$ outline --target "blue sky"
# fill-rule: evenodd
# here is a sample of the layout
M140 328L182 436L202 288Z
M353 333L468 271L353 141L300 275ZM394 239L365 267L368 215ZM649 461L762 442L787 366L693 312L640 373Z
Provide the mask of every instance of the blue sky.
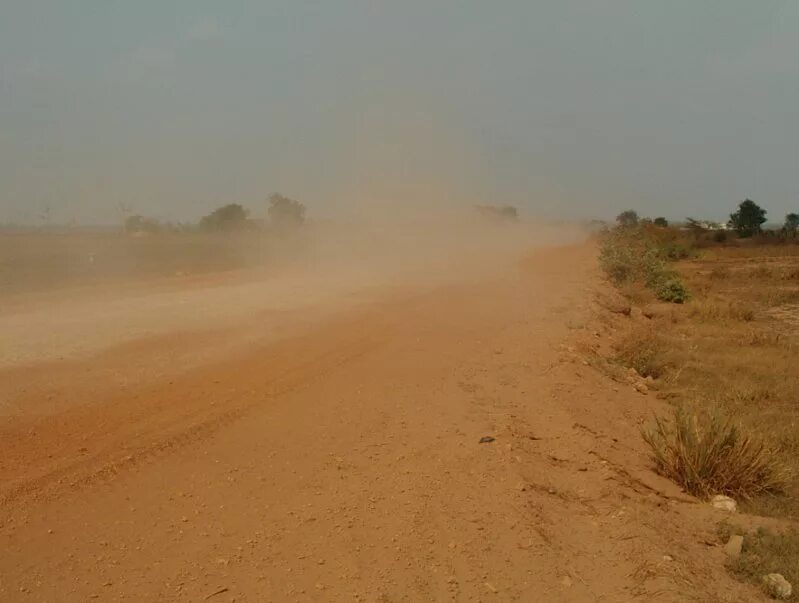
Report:
M5 0L0 5L0 221L33 221L48 206L55 221L113 222L121 206L166 219L194 219L221 203L240 202L258 211L269 192L278 191L306 202L315 216L333 215L342 208L388 201L401 204L494 202L516 204L528 215L549 217L610 217L630 206L643 214L724 218L744 196L759 201L776 221L799 206L799 2L690 1L421 2L338 1L334 2Z

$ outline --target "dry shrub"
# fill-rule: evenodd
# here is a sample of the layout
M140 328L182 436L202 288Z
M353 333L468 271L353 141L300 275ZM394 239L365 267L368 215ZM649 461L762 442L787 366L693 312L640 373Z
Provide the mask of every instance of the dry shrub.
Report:
M748 499L756 495L781 493L786 489L790 480L789 472L776 455L758 438L746 432L732 420L716 412L703 419L682 409L676 409L672 421L667 421L660 417L656 417L653 429L643 431L643 437L652 450L652 458L659 473L673 480L691 494L704 499L716 494L724 494L743 499Z
M633 331L616 346L617 351L616 360L625 366L633 368L643 377L651 376L656 379L662 377L668 369L669 364L666 357L667 345L653 330L647 329Z
M750 322L754 320L755 316L755 312L749 305L730 301L725 302L701 300L691 304L690 315L703 321L714 322L724 322L729 321Z

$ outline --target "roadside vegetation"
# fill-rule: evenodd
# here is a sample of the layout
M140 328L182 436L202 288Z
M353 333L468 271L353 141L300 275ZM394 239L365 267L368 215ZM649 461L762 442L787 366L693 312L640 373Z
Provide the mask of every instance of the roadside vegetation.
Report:
M670 415L657 418L641 432L649 446L655 469L701 499L720 494L733 497L743 512L777 518L768 529L744 530L743 552L729 566L739 576L761 584L763 574L778 572L799 581L799 533L795 527L799 516L799 229L799 216L789 213L782 228L763 230L766 212L750 200L745 200L731 216L728 229L712 228L705 222L689 219L677 227L638 218L632 211L621 214L615 227L602 234L600 262L608 277L639 311L615 344L615 362L642 377L649 377L657 394L675 407Z
M760 585L767 594L772 594L763 582L763 577L772 574L780 574L792 585L799 584L799 533L794 526L779 531L762 527L751 530L744 529L730 522L721 522L718 527L719 542L729 542L730 538L737 535L742 537L740 552L731 556L727 568L740 579ZM795 601L798 597L793 594L788 598Z
M678 231L660 226L655 226L653 222L629 224L622 222L620 226L605 234L600 252L600 262L604 270L615 284L622 287L641 284L650 289L658 300L675 303L683 303L689 299L689 293L678 272L671 267L671 262L689 257L692 251L679 240Z

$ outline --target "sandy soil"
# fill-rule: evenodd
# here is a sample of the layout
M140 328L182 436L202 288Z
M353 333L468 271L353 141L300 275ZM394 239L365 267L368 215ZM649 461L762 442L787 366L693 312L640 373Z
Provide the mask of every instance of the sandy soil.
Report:
M696 503L650 472L638 430L660 403L605 379L569 351L575 340L608 336L592 301L597 282L594 249L588 244L537 251L524 260L472 279L418 287L342 288L315 299L308 283L308 305L286 307L259 284L241 282L116 298L95 306L76 299L56 313L44 302L4 313L0 385L0 501L0 601L167 600L208 601L492 601L754 600L759 594L727 577L720 548L711 546L718 512ZM220 309L230 297L248 300L234 312Z

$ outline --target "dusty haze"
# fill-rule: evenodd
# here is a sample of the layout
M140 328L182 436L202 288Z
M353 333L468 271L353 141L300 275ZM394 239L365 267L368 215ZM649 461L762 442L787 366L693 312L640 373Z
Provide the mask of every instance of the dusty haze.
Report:
M374 212L342 222L318 222L281 236L271 232L158 234L138 237L121 233L32 233L0 236L3 249L0 327L4 333L0 364L10 365L96 353L104 347L173 331L230 328L243 322L262 319L278 328L291 311L304 320L388 294L490 277L511 269L529 249L579 241L584 234L578 226L551 226L490 220L475 213L430 208L425 212Z

